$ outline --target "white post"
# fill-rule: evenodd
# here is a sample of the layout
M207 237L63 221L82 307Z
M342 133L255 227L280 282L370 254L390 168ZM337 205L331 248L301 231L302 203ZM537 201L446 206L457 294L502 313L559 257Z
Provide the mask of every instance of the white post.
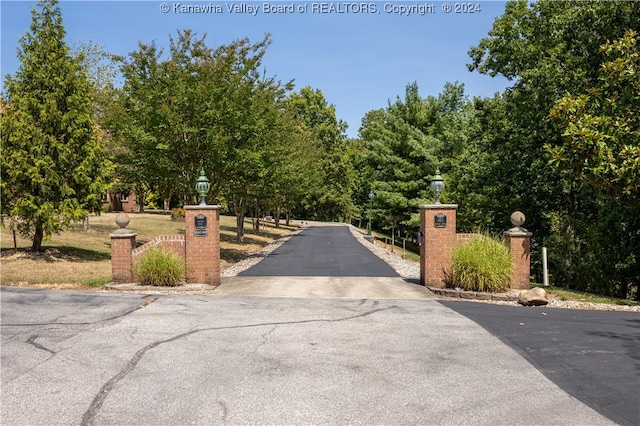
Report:
M548 286L549 284L548 270L547 257L547 248L543 246L542 251L543 259L543 282L544 286Z

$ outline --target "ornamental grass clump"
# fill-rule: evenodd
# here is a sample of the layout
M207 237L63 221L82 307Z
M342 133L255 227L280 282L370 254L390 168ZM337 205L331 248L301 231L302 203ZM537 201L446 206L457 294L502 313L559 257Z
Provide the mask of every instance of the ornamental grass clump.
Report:
M143 254L141 259L136 262L135 267L135 276L138 282L144 285L167 286L176 286L180 284L185 274L185 269L184 260L178 255L172 252L162 248L152 248Z
M472 291L493 292L505 291L510 285L512 267L512 260L508 249L502 241L487 235L479 235L455 248L452 254L452 286Z

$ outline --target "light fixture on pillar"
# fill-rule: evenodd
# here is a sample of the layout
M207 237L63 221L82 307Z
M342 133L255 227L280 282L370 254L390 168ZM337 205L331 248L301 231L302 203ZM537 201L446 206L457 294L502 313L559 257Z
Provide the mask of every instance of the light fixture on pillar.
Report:
M445 190L445 185L442 177L440 174L439 168L436 169L436 175L432 176L430 186L431 190L435 193L435 204L440 204L440 194Z
M375 198L375 194L372 189L370 191L368 195L368 196L370 200L369 217L368 225L367 230L367 235L371 236L371 223L372 215L373 199Z
M210 188L210 184L208 179L205 175L204 167L201 167L200 174L197 180L195 188L201 199L200 205L206 205L206 197L208 193Z

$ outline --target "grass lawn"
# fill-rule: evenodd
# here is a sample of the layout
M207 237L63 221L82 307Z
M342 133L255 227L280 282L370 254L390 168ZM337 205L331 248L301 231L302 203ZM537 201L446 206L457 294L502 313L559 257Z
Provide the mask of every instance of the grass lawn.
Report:
M14 253L12 231L2 226L0 244L1 251L0 280L3 285L24 285L54 288L95 287L111 282L110 241L109 234L119 228L115 222L116 213L104 213L99 216L91 216L90 221L91 230L87 232L83 231L81 223L75 224L72 229L55 235L43 241L44 254L30 254L31 241L17 236L18 253ZM250 220L245 223L245 241L242 245L235 242L236 217L220 216L221 269L259 250L271 241L296 229L292 226L277 228L272 224L267 225L261 224L261 235L253 235ZM185 234L185 223L172 221L169 215L132 213L128 215L131 221L127 228L137 233L137 245L141 245L158 235Z

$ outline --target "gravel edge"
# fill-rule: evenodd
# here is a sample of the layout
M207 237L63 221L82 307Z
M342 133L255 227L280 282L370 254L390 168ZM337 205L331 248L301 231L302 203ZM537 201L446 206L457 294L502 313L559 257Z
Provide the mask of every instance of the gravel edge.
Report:
M354 238L378 257L388 264L403 278L409 280L420 280L420 266L418 262L405 259L398 253L393 253L378 245L365 240L364 234L353 225L343 224L348 227ZM431 289L437 296L447 300L458 300L514 306L520 306L517 301L517 289L504 294L495 294L464 291L453 289ZM221 277L233 277L255 265L295 235L301 232L310 226L304 224L300 229L278 239L267 245L257 252L221 270ZM552 299L543 307L554 308L634 312L640 312L640 306L615 305L574 301L565 301Z
M349 225L352 235L362 244L366 247L374 254L386 262L402 277L406 279L410 279L419 280L420 272L420 267L418 263L410 260L402 259L401 255L390 252L384 248L366 241L363 233L353 226ZM506 293L500 294L495 294L478 292L464 291L456 289L431 289L436 295L444 299L451 300L471 301L495 304L515 306L522 306L517 301L519 290L512 290ZM609 304L594 303L577 301L565 301L557 299L551 299L547 305L543 306L545 308L557 308L570 309L593 310L619 311L628 312L640 312L640 306L613 305Z

